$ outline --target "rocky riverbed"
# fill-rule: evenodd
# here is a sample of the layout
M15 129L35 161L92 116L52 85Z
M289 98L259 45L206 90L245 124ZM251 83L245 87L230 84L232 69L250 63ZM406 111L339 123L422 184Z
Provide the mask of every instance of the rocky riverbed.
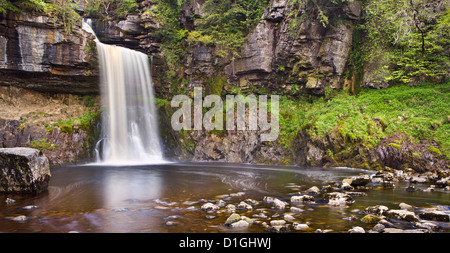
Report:
M410 192L415 191L429 192L440 191L450 193L448 177L442 179L429 173L423 174L415 174L411 172L398 171L394 173L388 172L379 172L370 176L366 175L356 176L341 181L326 181L322 187L314 186L304 190L303 186L292 183L285 186L293 191L290 199L281 199L271 196L266 196L262 199L245 198L245 192L240 192L216 196L216 200L201 200L197 202L181 203L190 205L206 202L199 207L204 213L206 219L214 219L218 216L229 216L223 224L218 224L231 231L247 230L251 227L262 227L267 232L279 233L290 232L313 232L317 233L344 232L326 228L321 229L304 219L302 214L306 211L312 211L316 208L326 206L330 208L348 208L360 198L368 196L367 190L380 188L389 189L395 188L398 182L411 184L402 190ZM355 224L360 223L365 225L353 227L346 232L351 233L423 233L448 232L449 227L450 209L448 205L440 205L425 208L411 205L403 202L392 208L382 205L369 206L364 209L351 209L351 215L342 219ZM166 226L177 225L176 216L169 216ZM158 203L164 205L159 207L163 209L169 206L175 206L179 203L169 203L157 199Z

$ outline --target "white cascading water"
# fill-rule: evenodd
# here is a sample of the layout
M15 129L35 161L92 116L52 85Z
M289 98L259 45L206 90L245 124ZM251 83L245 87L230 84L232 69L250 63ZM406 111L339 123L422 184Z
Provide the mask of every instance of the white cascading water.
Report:
M163 161L156 111L154 103L153 89L148 56L140 52L125 48L112 45L103 44L95 38L98 53L100 68L103 110L103 136L101 149L97 150L99 155L98 162L112 164L140 164L159 163ZM83 22L83 29L95 35L90 24Z

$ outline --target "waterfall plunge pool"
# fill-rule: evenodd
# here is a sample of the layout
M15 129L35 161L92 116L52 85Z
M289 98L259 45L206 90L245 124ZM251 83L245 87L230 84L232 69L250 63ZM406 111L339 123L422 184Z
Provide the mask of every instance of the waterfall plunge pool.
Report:
M290 202L291 196L298 195L313 186L322 187L329 181L340 182L344 179L361 173L370 174L374 172L345 168L306 168L291 166L281 166L209 163L170 163L162 164L135 166L119 166L93 165L53 167L48 192L37 195L0 194L0 232L73 232L94 233L113 232L118 233L141 232L173 233L216 232L270 232L270 222L274 220L285 220L289 232L314 232L318 229L344 233L355 226L361 226L367 231L375 225L362 222L361 218L365 216L364 209L369 206L384 205L392 209L399 209L398 205L403 202L418 208L438 208L448 213L449 209L449 193L441 191L429 192L408 192L404 189L409 185L399 183L395 189L386 190L376 185L367 190L355 190L365 192L367 196L354 198L354 204L339 206L331 206L318 195L314 204L295 204ZM247 228L232 228L224 225L231 213L225 210L228 203L238 207L236 213L252 219ZM263 201L266 195L289 203L285 210L275 209L272 204ZM216 204L221 208L217 211L206 212L200 208L206 203ZM450 232L449 222L433 222L441 227L440 232ZM294 229L295 223L308 224L309 229L303 230ZM239 209L242 200L252 206L251 210ZM407 229L412 228L410 223L404 222L395 225ZM6 199L14 199L15 203L6 203Z

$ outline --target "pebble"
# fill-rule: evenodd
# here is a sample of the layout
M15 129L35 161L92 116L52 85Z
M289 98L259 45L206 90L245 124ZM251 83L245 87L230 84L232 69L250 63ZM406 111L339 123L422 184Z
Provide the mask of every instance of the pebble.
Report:
M291 207L290 210L291 212L298 213L305 211L304 210L300 208L296 207Z
M181 205L186 205L191 206L198 203L197 201L185 201L181 203L183 204Z
M23 221L27 220L27 217L23 215L19 216L17 216L12 218L13 221Z
M256 200L252 199L246 199L245 202L252 205L257 205L260 203Z
M34 209L40 208L38 207L40 206L31 205L27 206L26 206L21 209L29 210Z
M229 196L234 197L239 197L245 195L245 192L236 192L238 193L233 193L229 194Z
M228 204L225 208L226 208L226 211L230 212L234 212L236 210L236 206L232 204Z
M345 183L342 183L341 189L346 191L350 191L354 190L354 187L349 184L348 182L343 182Z
M410 221L410 222L415 221L419 221L419 220L415 214L415 213L410 211L404 210L390 210L386 212L386 215L387 217L399 220Z
M171 215L173 216L169 216L163 219L167 220L172 220L177 219L180 217L176 215Z
M352 215L351 216L343 218L341 219L348 221L358 220L358 218L356 216Z
M178 224L177 222L171 221L167 221L166 224L168 226L174 226Z
M286 207L286 203L278 199L274 199L274 202L273 203L275 208L278 209L285 209Z
M372 229L372 231L379 233L383 233L385 229L385 226L382 224L379 224L375 225Z
M10 204L17 202L13 199L9 198L8 198L5 200L5 203Z
M237 205L237 209L250 210L254 209L253 208L251 205L243 201L242 201Z
M331 229L327 229L323 230L321 229L317 229L316 228L315 233L328 233L334 231Z
M268 218L264 213L260 213L258 214L254 214L252 217L264 219Z
M201 210L206 211L216 211L220 209L219 206L216 205L211 203L206 203L201 206Z
M271 226L273 227L269 227L265 230L268 232L275 233L284 233L289 232L289 229L287 227L283 226Z
M293 223L293 229L298 230L306 230L310 228L307 224L305 224Z
M365 233L365 230L361 227L358 226L354 227L351 229L347 231L350 233Z
M171 208L164 206L163 206L156 206L153 208L161 210L166 210Z
M440 228L440 226L430 222L415 222L414 225L415 227L425 229L432 231L438 231Z
M381 220L377 223L380 224L386 227L386 228L390 228L395 226L390 222L384 219Z
M275 199L275 198L267 196L266 195L263 199L264 202L269 203L273 203Z
M328 204L333 206L348 205L353 203L354 202L351 196L345 193L337 192L333 192L331 193L327 193L326 192L325 197L328 201Z
M405 210L413 210L413 206L409 205L405 203L400 203L399 206L400 209Z
M314 186L305 191L308 195L309 194L315 195L319 194L320 190L317 186Z
M245 228L249 227L249 223L248 222L244 220L240 220L240 221L235 222L231 224L231 227L234 228Z
M216 203L217 206L220 207L224 207L226 204L227 203L223 200L218 200Z
M237 221L241 220L241 216L239 215L240 214L234 213L233 214L229 216L224 224L225 226L229 226L233 223L237 222Z
M273 226L283 226L287 223L286 222L285 220L272 220L271 222L270 220L270 225Z
M385 214L389 209L389 208L383 205L377 205L375 206L371 206L367 207L364 211L365 213L378 215L380 216Z
M295 217L290 214L286 213L284 215L284 219L287 220L292 220L290 221L295 220Z
M291 203L308 202L314 202L314 200L315 200L313 196L307 195L302 195L300 196L292 196L290 200L291 202Z
M434 188L432 184L432 187L430 187L421 191L425 192L434 192L435 190L435 186Z

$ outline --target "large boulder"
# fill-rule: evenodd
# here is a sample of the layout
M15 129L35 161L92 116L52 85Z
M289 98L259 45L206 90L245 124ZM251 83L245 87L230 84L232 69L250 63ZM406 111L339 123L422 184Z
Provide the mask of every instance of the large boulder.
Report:
M47 190L49 180L51 175L50 170L49 161L46 156L42 156L39 150L30 148L2 148L0 151L0 192L29 193L39 193Z

